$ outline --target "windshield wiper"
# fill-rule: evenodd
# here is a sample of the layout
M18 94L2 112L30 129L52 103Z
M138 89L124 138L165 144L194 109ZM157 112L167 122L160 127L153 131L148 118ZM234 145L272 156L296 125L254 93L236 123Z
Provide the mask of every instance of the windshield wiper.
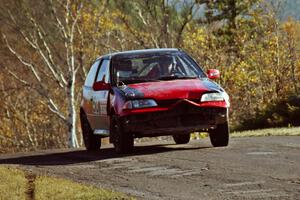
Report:
M195 79L199 77L193 76L182 76L174 75L170 75L168 76L162 76L157 79L162 80L169 80L184 79Z

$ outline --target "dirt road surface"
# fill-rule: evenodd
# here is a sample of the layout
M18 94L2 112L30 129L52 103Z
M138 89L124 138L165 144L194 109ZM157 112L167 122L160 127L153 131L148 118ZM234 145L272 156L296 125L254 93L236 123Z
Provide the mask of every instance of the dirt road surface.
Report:
M83 150L68 150L42 151L31 153L25 153L0 155L0 163L12 165L32 170L34 173L62 177L97 186L108 188L126 193L140 199L189 199L193 200L206 199L300 199L300 136L290 136L281 137L232 138L229 147L221 148L212 148L209 139L195 140L186 145L176 145L171 141L140 144L135 148L135 152L129 155L117 156L110 145L105 146L98 152L89 153Z

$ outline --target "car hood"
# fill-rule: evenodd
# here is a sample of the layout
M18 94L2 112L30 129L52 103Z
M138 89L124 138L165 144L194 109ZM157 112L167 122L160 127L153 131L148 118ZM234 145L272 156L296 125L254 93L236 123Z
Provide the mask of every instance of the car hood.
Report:
M139 83L133 84L129 84L121 89L125 94L126 97L130 99L141 98L150 98L158 100L175 99L191 99L200 98L202 93L214 91L224 91L220 86L206 78L204 79L199 79L177 80L150 82Z

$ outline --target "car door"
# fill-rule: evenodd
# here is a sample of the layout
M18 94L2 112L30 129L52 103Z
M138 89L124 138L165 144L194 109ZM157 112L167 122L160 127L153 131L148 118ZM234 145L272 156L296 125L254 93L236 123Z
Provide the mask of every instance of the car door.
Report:
M92 94L93 114L93 127L91 127L95 130L95 134L105 135L104 136L109 134L110 121L109 118L107 111L109 92L109 90L105 90L95 91L93 90ZM103 61L101 62L96 75L95 82L97 82L102 81L106 83L110 83L109 76L109 59L103 59Z
M83 98L81 107L83 108L89 122L92 128L94 129L95 125L94 119L95 107L93 103L93 85L95 81L97 72L98 72L99 66L102 61L103 60L96 60L94 64L92 65L88 74L87 75L83 88Z

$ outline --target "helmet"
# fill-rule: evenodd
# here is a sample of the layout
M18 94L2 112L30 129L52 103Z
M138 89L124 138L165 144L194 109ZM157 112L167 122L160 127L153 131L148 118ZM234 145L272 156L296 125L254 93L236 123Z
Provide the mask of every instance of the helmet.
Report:
M168 56L165 56L161 57L159 62L161 70L160 70L162 74L162 75L166 75L169 74L169 73L171 70L173 62L173 60L172 56L166 55Z

